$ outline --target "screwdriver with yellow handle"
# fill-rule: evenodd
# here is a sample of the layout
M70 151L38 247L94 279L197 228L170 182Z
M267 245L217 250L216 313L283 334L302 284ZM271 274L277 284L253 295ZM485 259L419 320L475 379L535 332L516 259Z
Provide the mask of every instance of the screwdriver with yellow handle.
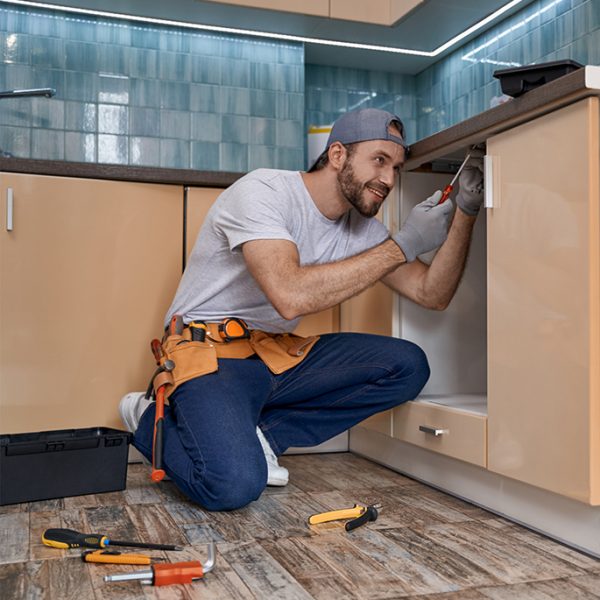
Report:
M81 557L84 562L92 563L113 564L146 565L150 565L153 559L149 556L141 554L127 553L123 553L112 550L87 550L82 553Z
M46 529L42 535L42 541L45 545L57 548L63 549L84 547L91 548L105 548L110 545L113 546L122 546L162 550L182 550L183 548L178 546L172 545L145 543L132 541L124 541L112 540L108 536L94 533L90 534L81 533L73 530L61 528Z

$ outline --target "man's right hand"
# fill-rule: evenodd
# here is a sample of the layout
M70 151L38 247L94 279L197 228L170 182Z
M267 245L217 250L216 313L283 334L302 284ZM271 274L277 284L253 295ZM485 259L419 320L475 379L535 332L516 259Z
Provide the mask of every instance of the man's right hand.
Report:
M400 247L408 262L414 261L416 257L439 247L446 239L453 206L451 202L447 201L438 205L442 192L438 190L431 196L413 208L401 228L392 238Z

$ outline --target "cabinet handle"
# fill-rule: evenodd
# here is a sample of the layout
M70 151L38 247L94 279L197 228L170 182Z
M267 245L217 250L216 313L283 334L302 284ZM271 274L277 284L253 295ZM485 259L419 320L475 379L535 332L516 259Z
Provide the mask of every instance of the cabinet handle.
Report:
M13 188L7 188L6 205L6 227L7 231L13 231Z
M429 426L425 425L420 425L419 430L425 433L433 435L437 437L442 435L449 432L448 431L448 430Z
M494 208L494 189L495 185L494 176L494 163L497 162L497 157L490 155L485 155L484 158L484 208Z

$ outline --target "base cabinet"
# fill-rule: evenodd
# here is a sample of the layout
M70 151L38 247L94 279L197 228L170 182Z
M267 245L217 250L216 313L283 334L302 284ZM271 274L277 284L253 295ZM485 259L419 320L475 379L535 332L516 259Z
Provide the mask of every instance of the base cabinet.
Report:
M476 223L467 267L455 297L446 311L432 313L402 298L393 316L396 334L420 345L428 356L432 375L418 399L394 410L392 416L377 415L360 426L484 468L493 472L593 506L600 504L600 261L600 98L590 97L556 110L487 139L489 206ZM443 188L444 178L434 173L407 173L403 180L399 211L404 215L431 190ZM351 319L353 327L369 332L366 319ZM464 396L477 398L473 405L460 399ZM440 429L438 435L423 430Z
M489 470L592 505L600 505L600 191L599 178L600 159L599 98L593 96L488 139L487 150L494 174L493 207L488 210L488 357Z
M121 427L117 407L121 396L129 391L145 389L154 364L148 343L158 332L180 276L183 188L175 186L11 174L0 174L2 217L0 225L0 433L14 433L94 426ZM6 217L12 205L12 228Z
M592 95L487 138L486 209L478 220L465 275L448 310L434 314L402 299L393 314L395 334L420 344L430 360L432 375L419 398L393 409L390 423L386 415L377 415L352 430L349 449L575 546L600 557L598 529L600 511L600 98ZM415 192L441 188L438 174L423 171L404 174L400 206L404 212L416 203Z

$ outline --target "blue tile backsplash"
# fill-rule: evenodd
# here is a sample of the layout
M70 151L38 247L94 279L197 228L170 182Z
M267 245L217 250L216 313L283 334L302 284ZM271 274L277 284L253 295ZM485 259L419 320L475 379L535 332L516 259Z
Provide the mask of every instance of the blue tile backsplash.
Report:
M414 141L417 133L415 91L415 76L337 67L306 65L306 111L308 127L329 125L344 112L360 108L379 108L393 112L401 118L405 126L407 139Z
M301 169L304 144L304 45L148 25L7 5L0 6L0 89L52 87L58 91L55 97L2 99L0 149L17 157L230 171L245 171L250 165ZM269 161L259 164L256 157ZM277 151L280 144L285 151Z
M423 138L489 108L502 97L499 81L492 76L494 71L506 68L565 59L571 59L583 64L600 65L600 0L537 0L454 52L416 76L416 93L418 109L417 126L417 138Z
M344 112L361 107L379 107L399 114L405 123L409 143L427 136L487 109L502 98L499 84L492 74L497 69L569 58L584 64L600 64L600 0L537 0L415 76L383 72L305 64L304 45L98 18L5 4L0 7L0 89L54 87L58 93L52 98L0 99L0 149L17 157L240 172L259 167L302 169L306 166L306 132L311 125L328 125Z

